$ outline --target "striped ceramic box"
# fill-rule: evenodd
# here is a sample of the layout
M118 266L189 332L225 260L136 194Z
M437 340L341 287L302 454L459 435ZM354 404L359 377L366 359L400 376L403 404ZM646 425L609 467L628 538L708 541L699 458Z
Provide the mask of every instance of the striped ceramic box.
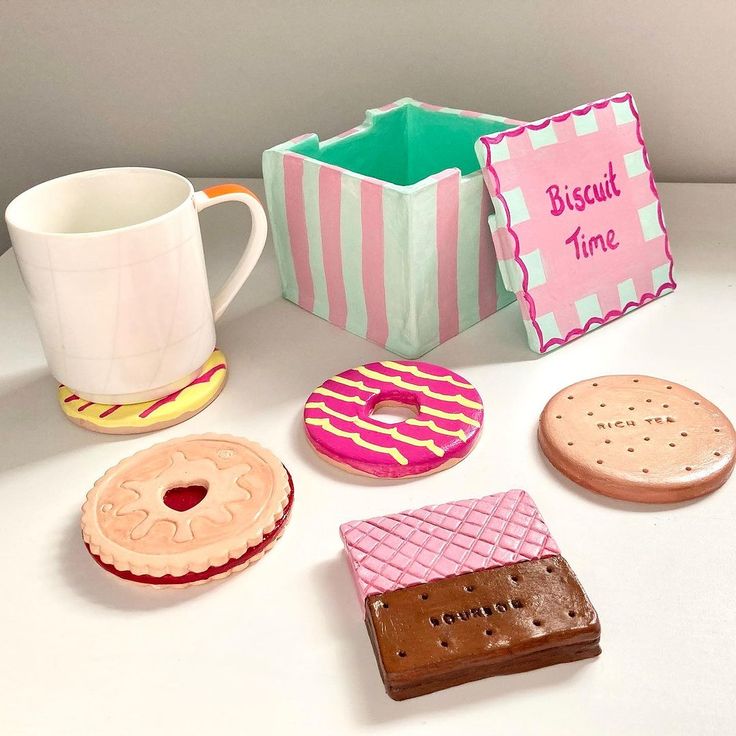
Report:
M262 161L269 209L284 297L342 328L377 343L402 356L416 358L509 303L515 297L503 287L487 222L491 206L474 153L474 142L482 135L502 131L519 124L506 118L433 106L407 98L368 112L364 123L322 143L315 134L304 135L265 151Z

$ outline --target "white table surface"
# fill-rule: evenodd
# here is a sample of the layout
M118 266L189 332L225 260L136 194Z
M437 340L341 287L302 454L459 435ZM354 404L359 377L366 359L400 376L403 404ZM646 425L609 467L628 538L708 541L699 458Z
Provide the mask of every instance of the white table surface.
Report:
M300 411L307 394L327 377L354 365L387 357L385 350L328 324L280 298L272 246L218 326L218 343L230 359L230 379L221 397L188 423L153 434L118 438L90 433L67 422L56 405L56 383L48 373L12 252L0 257L0 498L0 576L0 733L9 735L274 734L472 734L733 734L736 721L736 539L736 478L710 497L672 507L635 505L595 496L567 482L544 462L535 439L536 417L550 395L571 382L600 374L640 372L691 385L736 418L734 317L736 313L736 185L661 185L680 289L543 358L530 353L515 303L431 352L427 359L458 370L479 388L486 404L486 426L476 450L458 466L425 479L385 483L348 475L318 460L303 438ZM603 654L597 659L480 681L399 704L386 697L341 549L337 526L343 521L516 488L530 491L601 617ZM89 487L107 468L133 452L165 439L207 431L245 435L273 449L291 470L297 487L293 518L281 542L255 567L221 582L180 591L137 588L105 573L90 559L79 538L79 508ZM231 204L202 214L208 265L213 285L220 284L236 259L247 215ZM246 184L263 193L260 180Z

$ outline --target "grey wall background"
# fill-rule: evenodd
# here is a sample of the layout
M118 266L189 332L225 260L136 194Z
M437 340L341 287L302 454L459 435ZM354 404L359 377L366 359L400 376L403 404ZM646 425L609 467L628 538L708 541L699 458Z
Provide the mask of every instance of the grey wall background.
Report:
M406 95L441 105L472 109L531 120L621 91L631 90L637 99L655 171L661 181L736 181L736 1L604 0L354 0L301 2L284 0L124 0L110 3L101 0L0 0L0 208L30 185L71 171L115 165L146 165L173 169L187 176L259 177L262 150L305 131L328 137L362 120L364 110ZM0 253L8 244L5 227L0 230Z

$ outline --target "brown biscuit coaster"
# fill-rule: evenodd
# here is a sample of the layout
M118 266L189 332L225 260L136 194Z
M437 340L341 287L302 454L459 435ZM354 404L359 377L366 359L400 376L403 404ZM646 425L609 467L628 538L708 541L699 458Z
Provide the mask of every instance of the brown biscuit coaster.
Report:
M371 596L366 601L366 623L387 692L394 699L401 700L429 693L452 686L495 675L521 672L549 665L597 656L600 652L600 626L596 612L564 558L554 556L461 575Z
M707 494L722 486L732 473L736 459L736 434L731 423L721 410L696 392L673 382L641 375L618 375L594 378L568 386L549 400L540 417L538 437L541 448L548 459L559 471L578 484L593 491L619 499L651 503L677 502Z

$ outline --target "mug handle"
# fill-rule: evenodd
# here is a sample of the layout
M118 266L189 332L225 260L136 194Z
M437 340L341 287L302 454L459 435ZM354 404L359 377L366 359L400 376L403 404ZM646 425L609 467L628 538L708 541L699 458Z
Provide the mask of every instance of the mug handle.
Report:
M234 183L226 183L205 188L194 193L194 203L198 213L211 206L230 201L240 202L250 209L252 220L251 232L240 260L221 288L214 297L212 303L214 321L219 320L256 265L265 245L268 227L264 208L254 193L245 187Z

